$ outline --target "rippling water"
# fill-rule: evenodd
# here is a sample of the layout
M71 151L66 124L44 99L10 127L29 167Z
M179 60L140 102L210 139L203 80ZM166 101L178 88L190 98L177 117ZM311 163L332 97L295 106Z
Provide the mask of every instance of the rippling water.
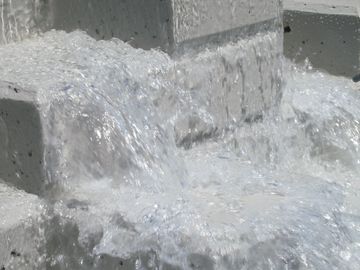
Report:
M261 51L255 53L254 70L259 72L259 85L244 71L242 76L234 77L228 95L194 91L199 80L187 80L180 63L187 59L171 60L162 52L136 50L118 40L97 42L81 33L51 32L42 37L0 49L0 75L3 80L20 82L21 87L37 90L36 98L41 113L46 151L45 156L49 188L42 196L48 203L45 229L46 243L40 263L44 263L47 269L328 269L360 269L360 263L360 170L360 106L359 86L349 80L312 70L311 65L297 66L283 60L283 88L278 92L280 72L268 63L263 66ZM205 78L206 61L199 61L189 72ZM269 55L279 53L266 47L274 43L271 36L265 36L262 44ZM246 102L244 98L257 96L255 90L244 95L244 89L262 89L263 95ZM269 74L273 79L269 85L264 84L261 74ZM259 104L272 104L271 108L264 106L258 114Z

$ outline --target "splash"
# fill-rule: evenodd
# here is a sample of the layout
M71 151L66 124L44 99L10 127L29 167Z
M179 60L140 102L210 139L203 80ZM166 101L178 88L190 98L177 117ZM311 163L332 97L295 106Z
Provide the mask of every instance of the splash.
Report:
M25 89L36 89L36 98L43 125L48 191L41 195L48 204L44 227L46 241L38 268L56 269L359 269L360 235L359 180L360 94L349 80L314 71L309 67L300 67L279 59L279 34L261 35L218 49L173 60L162 52L137 50L118 40L96 41L81 33L49 32L42 37L0 49L0 61L8 64L0 66L1 79L12 82L16 81ZM284 70L285 86L280 90L281 71ZM216 59L213 68L209 63L210 54ZM208 83L216 77L219 81Z

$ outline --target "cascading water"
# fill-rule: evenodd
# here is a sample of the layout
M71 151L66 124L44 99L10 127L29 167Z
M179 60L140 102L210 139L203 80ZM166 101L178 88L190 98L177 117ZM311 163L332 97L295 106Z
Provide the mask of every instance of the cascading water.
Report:
M40 37L0 49L0 76L2 80L22 82L20 87L29 91L36 88L36 98L44 125L43 132L48 184L41 196L48 202L44 217L44 241L36 267L50 269L231 269L360 269L360 261L359 145L360 139L360 93L351 81L311 70L311 66L301 67L283 61L284 83L282 94L278 91L281 69L264 60L278 57L277 34L259 35L236 45L245 48L241 53L229 45L219 51L219 68L208 70L205 51L190 66L186 55L174 61L162 52L137 50L118 40L96 41L80 32L68 33L52 31ZM233 73L233 84L220 79L219 85L229 90L225 93L208 92L206 82L222 72ZM270 74L273 79L268 86L262 79L263 74ZM26 269L26 261L17 262L16 269ZM259 104L265 104L261 114L256 110ZM197 74L190 79L187 74Z
M5 44L10 43L15 41L19 41L26 37L34 35L40 32L44 27L46 28L49 23L46 22L47 19L44 15L47 5L45 5L43 0L0 0L0 27L1 31L0 42L1 44Z

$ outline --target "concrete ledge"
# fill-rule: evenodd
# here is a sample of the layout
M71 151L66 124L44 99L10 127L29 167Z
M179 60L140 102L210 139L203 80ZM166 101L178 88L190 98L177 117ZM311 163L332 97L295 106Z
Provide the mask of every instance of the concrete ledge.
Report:
M315 68L323 69L334 75L339 75L351 78L360 72L360 27L359 4L355 1L344 1L337 3L339 1L304 0L300 1L290 0L285 2L284 21L285 30L284 43L284 50L286 57L293 59L298 62L301 62L308 58Z
M284 0L284 9L287 10L300 11L305 12L318 13L332 15L340 15L355 16L359 16L360 12L360 3L356 0Z

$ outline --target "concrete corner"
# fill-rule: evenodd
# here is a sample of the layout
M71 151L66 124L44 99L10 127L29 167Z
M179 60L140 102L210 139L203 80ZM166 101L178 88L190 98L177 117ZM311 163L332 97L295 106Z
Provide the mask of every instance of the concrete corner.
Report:
M43 152L42 129L39 114L35 100L35 93L21 88L11 83L0 82L0 90L1 94L0 99L0 178L4 179L11 185L30 193L37 194L41 194L44 180L43 161Z

